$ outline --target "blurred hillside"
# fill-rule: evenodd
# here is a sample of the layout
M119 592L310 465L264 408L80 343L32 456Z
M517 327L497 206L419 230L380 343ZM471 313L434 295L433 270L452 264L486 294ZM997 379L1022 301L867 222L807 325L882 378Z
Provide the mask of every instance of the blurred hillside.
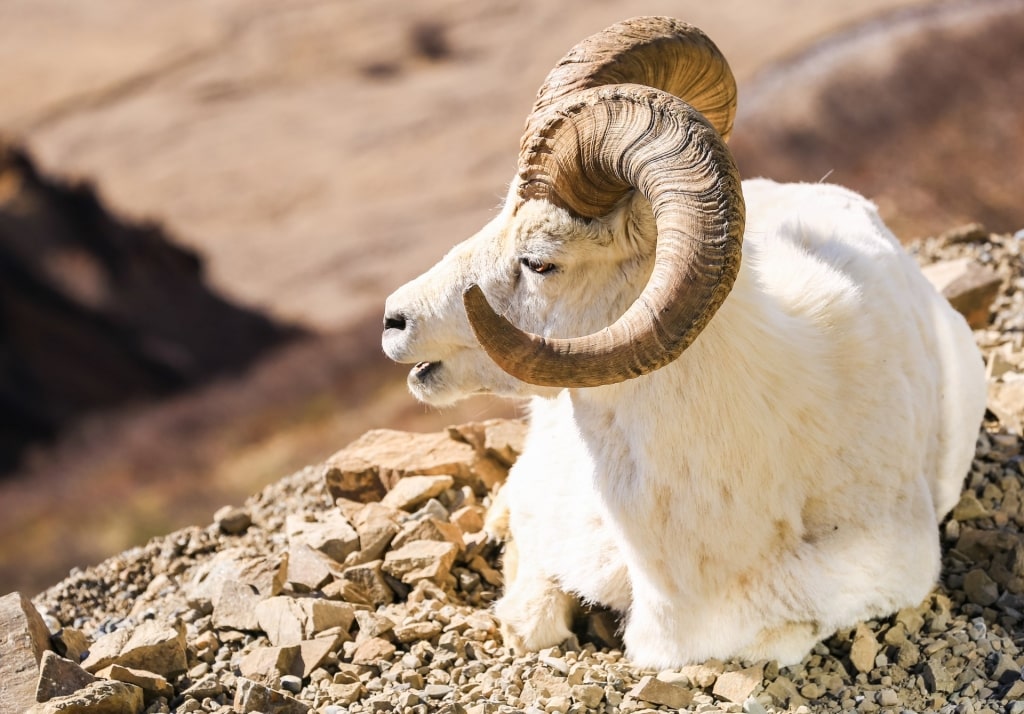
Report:
M95 192L96 205L123 227L147 225L196 264L192 275L213 300L289 335L274 351L243 348L227 329L215 330L203 345L238 354L216 380L203 373L148 401L128 392L32 449L0 483L0 591L38 589L68 568L208 516L214 509L305 463L317 461L372 426L423 428L512 413L515 407L480 400L443 415L416 405L404 392L404 369L386 363L379 350L379 319L384 297L490 218L510 179L523 120L546 70L578 40L618 20L638 14L674 14L704 28L728 56L740 82L741 108L733 143L742 172L811 181L828 176L874 197L905 238L981 217L994 229L1014 230L1024 224L1020 213L982 185L997 184L1011 196L1022 129L1005 92L1019 86L1023 37L1019 21L1024 0L945 2L874 0L843 5L790 0L698 2L583 2L428 0L416 4L372 1L274 3L270 0L187 1L155 5L137 0L14 0L0 5L0 138L32 160L43 181ZM898 196L929 196L938 177L949 177L957 201L915 199L906 211ZM999 53L986 46L988 22L997 24L1006 63L996 72ZM976 130L980 118L999 115L998 129ZM180 298L167 296L160 305L173 315ZM74 353L47 357L76 366ZM14 210L0 190L0 214ZM0 322L5 349L11 337Z

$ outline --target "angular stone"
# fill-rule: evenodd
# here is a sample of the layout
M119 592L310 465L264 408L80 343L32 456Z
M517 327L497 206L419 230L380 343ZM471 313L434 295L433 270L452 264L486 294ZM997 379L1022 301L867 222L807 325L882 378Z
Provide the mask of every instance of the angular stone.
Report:
M1020 353L1013 353L1002 349L991 352L988 356L986 367L986 379L998 379L1009 373L1016 373L1024 371L1024 354Z
M302 669L300 659L300 649L298 644L286 647L259 647L252 650L242 657L238 665L241 676L253 681L270 686L276 683L282 675L299 673Z
M348 706L358 701L367 693L361 681L337 683L329 684L328 693L331 700L340 705Z
M215 628L248 631L255 631L260 629L255 613L256 606L266 598L258 592L256 588L246 583L233 581L228 581L223 583L221 591L214 602L214 606L212 622Z
M981 606L990 606L999 599L999 589L997 583L983 570L975 567L964 576L963 586L964 592L970 601Z
M998 418L1000 422L1007 430L1019 435L1024 435L1024 380L1018 379L1007 382L999 382L993 381L988 383L988 407Z
M918 647L909 640L908 640L899 645L896 657L896 664L906 670L908 670L917 664L920 660L920 652Z
M337 650L339 644L343 638L340 634L336 636L324 636L302 641L299 645L301 666L300 676L306 678L321 665L328 654Z
M292 588L298 592L312 592L320 589L332 580L341 576L342 566L336 561L319 550L314 549L308 544L300 543L289 547L287 579Z
M895 619L897 624L902 624L908 634L913 635L917 634L924 625L924 619L918 608L907 607L900 610L897 614Z
M286 530L290 546L304 544L322 552L332 559L340 563L351 553L360 549L360 537L356 530L344 515L339 511L331 511L324 515L319 520L299 514L289 515L286 519Z
M131 632L129 628L122 628L111 632L99 638L90 648L88 656L82 663L83 668L90 672L94 672L115 662L120 653L130 636Z
M292 598L285 596L278 596L259 603L256 608L256 614L262 630L266 632L272 644L276 646L296 645L330 628L337 627L346 633L354 620L354 611L351 605L341 602L316 598Z
M342 576L344 580L356 586L369 597L374 606L380 606L394 602L394 592L388 584L383 574L383 560L376 560L367 563L353 566L346 569Z
M467 443L454 440L444 433L419 434L390 430L372 430L327 460L324 477L332 497L367 502L382 499L390 487L405 476L446 474L452 476L459 486L475 481L471 467L478 458L475 449Z
M380 637L370 637L357 645L352 654L352 662L355 664L373 664L381 660L390 660L396 652L396 648L394 644Z
M476 533L483 529L484 525L485 509L481 506L475 504L471 504L458 509L452 512L449 520L458 527L462 533Z
M870 672L874 667L875 658L878 653L880 646L871 630L862 624L857 627L854 634L850 654L850 661L859 672Z
M723 673L724 667L720 661L714 660L709 660L701 664L689 665L680 668L679 672L695 685L702 688L707 688L712 687L719 675Z
M1017 681L1013 682L1003 695L1003 699L1010 702L1024 700L1024 679L1018 679Z
M796 685L788 677L782 676L778 676L767 685L765 691L778 706L788 707L791 710L803 705L806 701L800 693Z
M380 502L386 506L407 511L412 511L430 499L438 496L454 484L454 478L449 475L412 475L399 479Z
M896 622L893 626L886 630L883 638L885 643L889 645L898 647L907 641L907 634L905 625L900 622Z
M99 679L68 695L56 697L29 710L20 710L19 713L29 711L33 714L140 714L145 706L143 690L135 685L106 679Z
M417 622L399 625L394 628L394 633L395 639L402 643L410 643L419 640L431 640L442 632L442 624L431 621L425 622Z
M40 672L36 688L35 702L46 702L55 697L68 696L98 679L82 668L77 663L62 657L53 652L47 651L43 655L40 665Z
M194 683L182 692L182 695L200 700L210 697L215 697L225 692L225 686L221 683L216 675L207 675Z
M501 572L491 567L487 560L478 555L470 559L468 563L469 568L480 575L484 581L493 586L500 586L505 582Z
M665 682L650 675L641 678L639 682L630 690L629 696L653 704L666 706L677 709L689 706L693 699L693 693L689 690L679 686Z
M988 323L992 304L999 290L1002 280L1000 276L992 270L969 258L943 261L922 267L922 271L935 288L947 298L952 306L966 318L969 325L974 329L984 328Z
M76 663L80 662L88 651L90 646L89 638L81 631L73 628L62 628L59 632L51 636L50 642L57 654Z
M452 692L452 687L448 685L434 683L432 684L427 684L424 688L424 694L427 698L434 699L439 699L443 698Z
M418 509L406 518L407 520L418 521L432 519L448 523L450 514L445 506L435 498L431 498Z
M321 592L325 598L332 600L344 601L355 605L376 606L371 597L361 586L342 578L342 579L332 581L323 587Z
M166 676L172 676L185 671L187 667L185 652L185 627L179 622L172 627L153 621L147 621L134 628L127 628L113 632L97 641L82 665L87 671L94 673L114 663L125 667L145 670Z
M605 694L603 687L596 684L583 684L572 687L572 696L575 701L581 704L589 710L595 710L600 706Z
M461 551L465 548L462 532L457 526L451 523L433 518L425 518L407 522L395 537L392 543L392 549L399 549L409 542L419 540L428 540L452 543Z
M448 542L417 540L408 543L400 549L391 551L386 554L382 570L408 584L412 584L425 579L440 584L448 577L458 553L458 547Z
M41 616L28 598L17 591L0 598L0 714L20 714L34 703L42 656L49 648L49 632Z
M523 419L492 419L481 422L477 422L449 427L449 433L462 439L474 447L478 453L493 459L507 469L512 466L524 447L528 425ZM489 489L494 484L487 484Z
M965 555L971 560L976 562L990 559L1000 554L1010 551L1019 544L1024 544L1024 538L1021 534L1000 530L994 530L980 529L964 526L957 541L956 550Z
M263 556L249 549L239 547L221 550L209 561L197 568L195 573L185 589L188 597L194 600L204 599L213 602L219 597L225 582L236 582L251 585L263 599L279 594L282 590L286 581L287 562L285 558Z
M284 596L275 596L257 604L255 613L260 629L264 631L273 645L280 647L294 645L306 638L305 625L306 616L295 599Z
M379 637L393 631L395 627L395 622L386 616L375 612L361 611L356 611L356 622L358 629L357 643L370 637Z
M967 521L987 517L989 513L977 498L973 492L969 491L965 491L961 496L958 503L953 510L953 518L958 521Z
M764 675L764 664L760 663L742 670L725 672L718 676L714 685L713 694L718 697L736 703L741 704L761 686Z
M236 685L233 707L240 714L248 714L252 712L259 712L263 714L306 714L311 710L309 706L280 691L271 689L261 684L245 678L239 678Z
M226 505L216 511L214 515L214 522L218 527L221 532L230 535L242 535L252 524L251 514L244 508L230 505Z
M954 674L948 671L942 663L934 659L926 662L921 672L923 678L926 686L930 692L936 692L951 693L956 687L956 679Z
M132 630L129 638L118 655L116 663L125 667L145 670L166 676L174 676L187 670L185 626L178 621L173 625L168 625L154 621L147 621Z
M381 559L392 540L399 530L399 519L405 516L404 512L393 509L376 502L360 504L339 498L339 506L343 509L359 535L360 549L357 553L351 554L346 558L345 565L355 565Z
M173 695L173 688L169 683L166 678L155 673L139 669L129 668L117 664L113 664L98 671L97 676L134 685L143 690L144 698L147 702L156 697L164 697L170 699Z

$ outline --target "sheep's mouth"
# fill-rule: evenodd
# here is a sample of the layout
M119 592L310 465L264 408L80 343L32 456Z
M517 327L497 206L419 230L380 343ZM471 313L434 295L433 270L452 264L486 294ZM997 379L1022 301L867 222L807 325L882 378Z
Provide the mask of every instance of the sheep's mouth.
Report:
M437 371L440 367L442 363L438 361L434 362L423 361L414 365L411 371L411 376L421 382L426 380L429 376Z

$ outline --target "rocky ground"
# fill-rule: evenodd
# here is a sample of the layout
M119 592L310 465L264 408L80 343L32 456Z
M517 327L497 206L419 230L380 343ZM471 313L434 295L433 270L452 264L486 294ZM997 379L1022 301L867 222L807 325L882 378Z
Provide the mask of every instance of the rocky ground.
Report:
M157 539L67 578L30 602L15 592L0 600L0 629L12 647L0 662L0 712L24 711L39 697L38 711L197 712L290 714L294 712L631 712L652 711L737 712L932 711L959 714L1024 711L1024 480L1021 429L1024 377L1024 235L993 235L969 226L913 247L923 264L961 260L959 285L980 265L995 272L997 291L986 324L975 332L990 368L990 406L962 498L940 531L945 557L941 582L920 606L834 634L797 666L780 668L773 662L716 662L659 672L637 669L621 654L610 612L582 614L575 641L519 658L506 652L489 605L501 591L500 548L485 526L486 506L519 450L522 423L496 419L432 434L372 431L322 465L308 468L272 484L241 507L222 507L208 527L192 527ZM973 284L983 294L986 280Z

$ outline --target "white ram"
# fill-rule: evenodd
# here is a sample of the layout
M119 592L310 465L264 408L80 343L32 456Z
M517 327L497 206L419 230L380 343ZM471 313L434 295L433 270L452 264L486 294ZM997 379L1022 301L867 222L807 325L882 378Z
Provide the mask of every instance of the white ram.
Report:
M716 47L698 29L667 18L638 18L609 28L576 46L549 75L527 124L517 174L501 214L426 273L387 299L383 345L389 358L414 365L408 383L417 399L440 406L479 392L532 398L530 435L505 487L513 542L505 593L496 608L508 644L518 651L546 647L566 639L576 597L625 612L624 642L633 661L652 668L734 656L794 663L834 630L922 601L939 572L938 523L956 502L973 453L985 400L982 361L965 321L931 287L864 198L832 185L740 181L726 144L736 104L733 77Z

